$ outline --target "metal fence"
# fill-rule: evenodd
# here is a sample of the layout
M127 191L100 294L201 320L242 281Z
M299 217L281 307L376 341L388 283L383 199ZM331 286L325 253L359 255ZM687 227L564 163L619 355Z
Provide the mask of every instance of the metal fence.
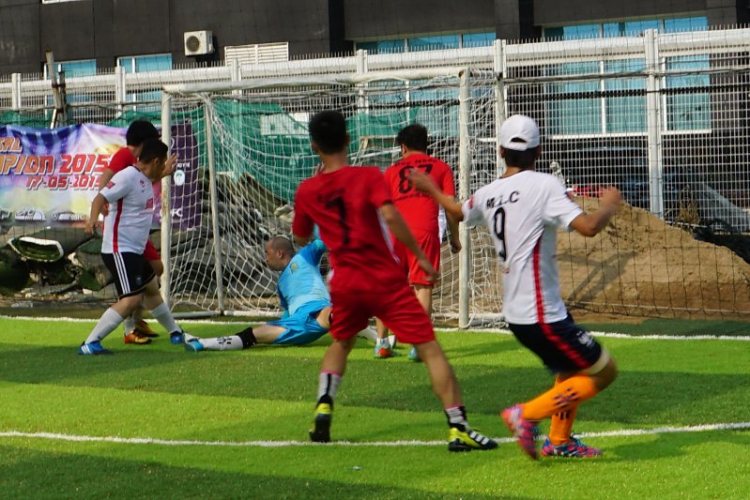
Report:
M146 114L158 121L161 107L161 89L167 86L204 84L207 93L224 83L228 93L233 83L381 72L396 74L402 70L468 67L496 74L498 94L470 96L477 100L486 99L492 105L477 107L494 115L479 122L496 124L509 114L524 113L538 120L544 135L540 170L554 172L583 198L595 197L602 185L618 185L630 206L652 213L653 219L639 219L644 212L628 212L629 221L621 220L619 230L632 241L650 241L647 258L651 283L647 284L635 269L631 282L626 273L628 266L646 266L636 258L639 250L619 240L614 243L619 250L612 258L604 254L604 244L581 247L586 256L586 277L599 283L597 291L582 283L572 255L560 265L568 300L582 305L629 312L636 310L647 313L712 312L740 314L747 310L749 273L744 260L717 254L727 248L714 249L713 258L702 258L709 247L696 247L693 241L704 240L731 247L735 255L750 258L743 233L750 232L750 177L748 145L748 111L750 107L750 29L731 29L673 34L646 31L642 36L526 43L496 41L494 46L397 54L369 54L364 51L348 56L259 64L176 69L155 73L127 73L120 67L111 73L67 80L68 122L116 123L123 115ZM50 121L53 100L50 82L37 75L0 76L0 123L39 126ZM493 178L503 167L495 148L496 125L473 142L471 191ZM684 256L679 265L665 266L680 276L657 277L655 250ZM712 261L713 276L705 283L706 265L696 270L687 265L692 260ZM672 229L684 232L690 239L672 244ZM613 279L602 265L615 261L620 271ZM698 292L692 293L691 273L699 275ZM579 244L570 239L570 249Z

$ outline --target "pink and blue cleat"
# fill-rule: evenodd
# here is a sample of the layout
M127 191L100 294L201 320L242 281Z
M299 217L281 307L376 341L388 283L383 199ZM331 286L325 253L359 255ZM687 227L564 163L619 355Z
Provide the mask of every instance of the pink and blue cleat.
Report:
M538 422L523 418L523 406L518 404L504 410L501 414L501 416L509 430L514 434L521 450L531 458L536 460L540 457L535 443L538 433Z
M599 449L588 446L581 442L581 440L571 434L571 440L561 445L553 445L548 437L542 447L541 453L543 457L578 457L580 458L601 456L601 452Z

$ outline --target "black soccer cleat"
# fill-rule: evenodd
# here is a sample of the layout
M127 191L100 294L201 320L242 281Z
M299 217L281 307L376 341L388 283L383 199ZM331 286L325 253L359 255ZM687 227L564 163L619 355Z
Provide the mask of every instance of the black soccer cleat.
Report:
M326 443L330 442L330 429L332 418L332 406L326 403L319 403L315 410L314 428L309 431L309 434L311 441L321 443Z

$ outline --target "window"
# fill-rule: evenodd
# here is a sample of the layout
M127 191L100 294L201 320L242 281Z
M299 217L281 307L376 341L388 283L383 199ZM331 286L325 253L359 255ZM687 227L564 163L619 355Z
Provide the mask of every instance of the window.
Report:
M544 38L549 39L563 39L567 40L574 39L597 38L602 36L601 25L595 24L590 25L580 25L544 28Z
M710 96L707 90L710 85L710 76L705 74L671 76L665 77L667 125L667 130L706 130L711 128L710 105ZM667 71L674 70L685 70L708 69L710 64L708 55L687 56L667 58L665 66Z
M586 95L595 93L600 90L601 82L597 79L549 84L547 93L554 97L548 104L549 127L552 135L593 134L602 133L602 101L600 97ZM600 70L600 62L587 62L583 63L569 63L550 66L547 71L549 76L599 74Z
M551 132L556 135L569 135L615 133L646 133L646 78L639 76L617 78L597 79L548 84L548 92L552 97L547 103ZM665 91L663 106L666 115L665 128L669 131L710 130L710 97L707 91L711 78L707 75L680 75L662 78L662 87ZM637 36L649 29L656 29L663 33L703 30L708 28L707 17L643 20L545 28L544 35L546 39L579 39L597 37ZM624 59L611 61L584 63L570 63L549 66L546 71L549 76L568 75L615 74L639 73L645 70L645 59ZM667 71L709 69L709 55L667 58L662 60L664 67Z
M65 78L71 78L89 76L93 76L97 74L96 67L96 60L92 59L91 60L69 61L56 63L58 73L64 70ZM44 64L43 69L44 77L45 79L49 78L48 73L48 66Z
M389 53L400 53L406 51L406 47L405 40L402 39L398 40L385 40L381 41L357 43L355 48L365 50L372 54Z
M172 69L172 58L171 54L159 54L157 55L133 56L120 57L117 61L118 66L123 67L126 73L152 72L159 71L167 71Z
M646 132L646 97L644 92L646 88L646 80L642 77L635 77L631 78L604 79L604 91L619 91L624 94L632 95L612 96L605 94L604 105L605 112L604 121L606 132L613 133ZM625 60L605 61L604 66L604 74L617 74L641 72L645 70L645 59L627 59Z
M495 32L487 32L481 33L462 34L462 47L475 47L488 46L492 45L495 39Z
M495 32L483 32L481 33L474 33L443 35L416 37L405 39L397 39L363 42L356 42L356 49L360 49L365 50L372 54L395 53L447 49L452 49L464 47L475 47L488 46L492 45L495 39Z
M599 24L576 25L557 27L544 27L544 39L561 39L566 40L605 37L639 36L649 29L655 29L663 33L671 33L706 30L708 29L708 22L707 17L687 17L683 18L641 20L618 22L610 22Z
M460 44L460 39L459 35L448 35L444 36L434 36L411 38L407 39L407 51L417 51L434 50L459 48Z

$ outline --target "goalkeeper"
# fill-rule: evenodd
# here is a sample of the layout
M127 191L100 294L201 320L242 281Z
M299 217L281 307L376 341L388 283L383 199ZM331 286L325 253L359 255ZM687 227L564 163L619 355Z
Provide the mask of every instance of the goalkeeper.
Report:
M316 239L296 253L291 239L281 236L276 236L267 242L265 247L266 261L271 270L282 271L277 286L277 292L283 312L281 319L256 327L249 327L231 336L211 338L186 337L185 349L193 351L214 350L237 350L249 348L257 344L294 345L301 345L313 342L326 334L329 330L331 307L330 295L320 272L319 265L326 248L321 239Z

